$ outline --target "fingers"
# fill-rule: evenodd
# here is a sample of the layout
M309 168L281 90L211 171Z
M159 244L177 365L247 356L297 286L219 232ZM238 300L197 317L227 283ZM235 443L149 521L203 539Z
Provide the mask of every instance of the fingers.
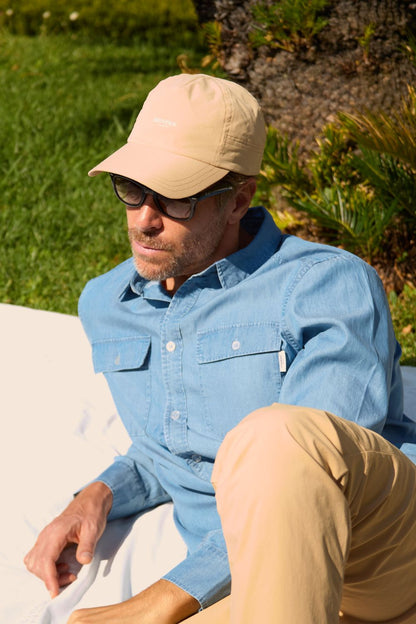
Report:
M92 484L86 488L70 503L66 509L41 532L34 546L26 556L24 562L28 570L40 578L45 584L52 597L57 596L61 587L75 580L76 576L69 568L61 565L60 556L69 544L77 544L76 559L81 565L90 563L93 557L96 545L104 530L108 514L112 501L112 491L104 484L100 482Z
M43 581L51 596L54 597L58 595L60 587L68 583L68 578L66 571L62 578L59 572L65 570L57 563L61 554L68 544L72 542L78 542L77 535L79 532L79 519L72 517L66 517L61 515L44 528L33 547L25 557L24 562L28 570Z
M66 543L62 544L62 539L52 539L52 534L55 532L51 524L41 532L35 545L24 558L24 562L28 570L40 578L44 583L51 596L54 597L59 593L59 576L55 563Z
M51 598L55 598L59 593L60 588L58 575L56 567L53 563L49 563L45 565L43 572L44 576L44 582L46 587L50 594Z
M70 572L63 572L65 573L60 573L59 576L58 580L59 586L60 589L65 587L73 583L77 578L77 577L74 573Z
M57 563L56 566L58 574L58 581L60 588L64 587L70 584L76 580L78 576L74 572L70 570L70 566L66 563Z
M28 570L43 580L45 585L51 596L53 599L59 592L59 575L54 561L49 559L40 560L34 553L34 549L32 549L25 558L24 562Z

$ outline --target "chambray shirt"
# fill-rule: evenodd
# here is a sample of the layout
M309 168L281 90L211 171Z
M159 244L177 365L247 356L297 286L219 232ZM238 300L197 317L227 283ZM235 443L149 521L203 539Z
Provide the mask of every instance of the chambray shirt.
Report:
M251 208L242 225L255 237L248 246L189 278L171 298L157 282L146 281L137 274L131 259L88 283L80 299L79 313L91 344L95 371L105 375L121 417L133 442L127 454L118 458L99 478L113 490L113 504L109 519L126 516L172 499L176 524L187 545L188 557L164 577L197 598L204 608L230 592L230 576L227 553L210 478L216 453L225 434L252 410L276 402L324 409L382 433L391 441L411 453L416 441L416 425L403 416L402 384L399 366L400 348L395 339L383 288L374 270L358 258L342 250L305 241L281 233L265 209Z

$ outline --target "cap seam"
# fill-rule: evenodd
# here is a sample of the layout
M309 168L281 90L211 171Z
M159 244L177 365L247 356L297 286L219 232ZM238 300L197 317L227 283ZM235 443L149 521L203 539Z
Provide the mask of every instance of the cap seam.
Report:
M240 138L234 135L229 135L232 140L242 145L248 145L259 150L260 152L260 148L258 144L257 143L253 143L248 140L243 140ZM261 150L263 149L262 147Z
M222 134L222 141L218 142L216 153L216 158L218 161L220 157L226 153L226 146L228 139L231 135L230 130L232 118L232 106L230 106L230 96L229 91L225 89L225 84L221 82L218 83L221 92L224 104L225 113L224 118L224 122Z

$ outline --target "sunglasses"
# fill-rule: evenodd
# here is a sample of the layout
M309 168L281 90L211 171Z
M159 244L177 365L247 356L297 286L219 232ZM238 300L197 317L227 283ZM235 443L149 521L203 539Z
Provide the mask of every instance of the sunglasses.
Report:
M160 212L172 219L183 221L189 220L193 217L197 203L205 199L216 196L225 192L233 190L232 186L218 188L208 192L198 194L194 196L180 199L173 199L165 197L143 185L131 179L118 175L110 173L111 180L115 194L123 203L132 208L140 208L144 203L147 196L151 195L155 205Z

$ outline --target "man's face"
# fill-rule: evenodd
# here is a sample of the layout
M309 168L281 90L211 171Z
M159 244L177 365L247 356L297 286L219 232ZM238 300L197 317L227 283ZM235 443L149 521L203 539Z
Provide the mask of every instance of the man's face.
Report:
M228 238L228 208L232 198L220 208L215 197L205 199L198 203L194 215L190 221L182 222L171 219L162 214L154 205L152 197L148 195L143 206L137 209L127 209L128 232L136 268L139 274L148 280L168 281L170 285L168 289L173 291L191 275L200 272L219 259L235 251L229 249Z

